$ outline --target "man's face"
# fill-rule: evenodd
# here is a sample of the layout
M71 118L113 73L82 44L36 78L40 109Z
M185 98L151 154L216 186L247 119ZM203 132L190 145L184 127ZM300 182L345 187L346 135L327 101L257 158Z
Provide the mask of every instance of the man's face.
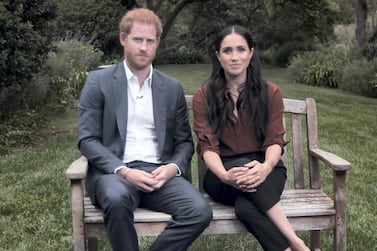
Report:
M124 55L130 69L133 70L139 71L144 69L150 65L154 58L159 44L159 40L156 35L157 34L155 25L153 24L138 22L134 22L132 26L130 34L120 33L120 41L124 49Z

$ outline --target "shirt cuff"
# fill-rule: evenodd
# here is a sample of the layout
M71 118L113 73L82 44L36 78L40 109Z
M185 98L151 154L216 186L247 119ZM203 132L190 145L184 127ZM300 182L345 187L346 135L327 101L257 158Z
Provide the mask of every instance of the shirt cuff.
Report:
M126 166L119 166L121 167L117 167L114 171L114 174L117 174L117 170L118 171L121 169L126 168Z
M177 167L179 166L174 163L170 163L170 164L175 166L177 170L177 174L176 175L177 177L182 175L182 173L179 167Z

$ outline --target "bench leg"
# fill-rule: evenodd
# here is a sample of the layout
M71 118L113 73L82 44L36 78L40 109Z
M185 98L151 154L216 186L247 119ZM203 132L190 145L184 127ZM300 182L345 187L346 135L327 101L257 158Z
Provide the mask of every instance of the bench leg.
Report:
M85 251L85 243L84 224L83 220L84 210L83 200L84 196L81 180L71 180L72 202L72 211L73 233L73 242L74 250L77 251Z
M88 251L97 251L98 249L97 242L97 238L95 237L89 237L88 240Z
M338 171L334 173L334 201L336 212L336 226L334 232L334 244L333 248L337 251L345 251L347 247L346 244L346 184L346 171Z
M321 246L320 235L320 231L318 230L314 230L310 231L310 248L314 250L319 249L320 251Z

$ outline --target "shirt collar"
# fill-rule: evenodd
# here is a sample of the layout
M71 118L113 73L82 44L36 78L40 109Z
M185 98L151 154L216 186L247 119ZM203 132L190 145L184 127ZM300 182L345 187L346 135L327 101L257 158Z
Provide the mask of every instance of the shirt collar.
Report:
M132 81L137 79L136 75L134 75L127 65L126 60L123 61L123 62L127 79L128 82ZM149 87L150 87L152 83L152 79L153 67L154 66L150 65L150 69L148 77L146 78L146 82L147 82Z

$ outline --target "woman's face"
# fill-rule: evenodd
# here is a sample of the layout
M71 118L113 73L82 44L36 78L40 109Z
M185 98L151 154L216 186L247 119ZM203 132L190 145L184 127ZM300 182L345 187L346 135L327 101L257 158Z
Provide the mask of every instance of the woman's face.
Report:
M220 45L220 49L216 53L218 59L223 69L226 76L231 78L240 77L244 77L246 80L246 70L252 57L253 53L253 49L250 49L244 37L236 33L232 33L226 36L225 36Z

